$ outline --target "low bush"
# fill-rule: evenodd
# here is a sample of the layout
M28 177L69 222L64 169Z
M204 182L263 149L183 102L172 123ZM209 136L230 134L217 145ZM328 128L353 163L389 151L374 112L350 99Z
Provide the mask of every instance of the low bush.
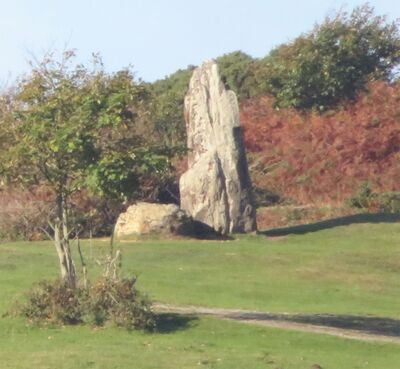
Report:
M151 305L149 300L140 294L138 290L135 288L136 278L116 280L105 278L99 280L91 287L89 296L87 309L90 321L97 325L101 325L108 321L112 321L116 326L125 327L129 329L153 329L155 325L154 315L151 310Z
M361 186L361 189L353 196L347 201L350 207L361 209L368 212L396 213L400 213L400 192L384 192L380 193L374 192L371 188L370 184L367 182Z
M374 198L375 194L373 193L369 182L364 182L361 186L360 190L353 196L348 200L348 203L350 207L361 209L370 209L373 203Z
M100 327L109 321L117 326L129 329L136 329L151 330L155 328L155 320L150 301L139 293L135 286L136 278L126 279L118 279L104 278L87 288L78 287L71 288L61 281L42 281L35 285L27 295L27 301L17 309L18 313L34 323L47 323L67 325L89 323Z
M20 313L33 322L45 322L65 324L77 324L83 322L85 311L84 307L88 296L86 291L80 288L73 289L69 287L61 281L41 281L32 288L28 293L26 304L20 306Z
M400 213L400 192L386 192L388 193L383 193L378 195L380 209L382 212L389 213Z

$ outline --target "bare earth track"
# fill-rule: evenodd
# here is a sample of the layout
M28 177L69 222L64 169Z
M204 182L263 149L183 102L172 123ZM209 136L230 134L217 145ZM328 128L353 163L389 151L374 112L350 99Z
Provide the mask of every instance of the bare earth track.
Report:
M343 338L367 341L383 342L400 344L400 321L390 319L371 317L366 317L323 315L306 315L282 313L280 314L234 309L208 308L196 306L180 306L158 303L154 305L155 311L162 313L170 313L182 315L198 315L209 316L220 319L238 321L243 323L297 331L330 335ZM352 328L346 328L346 326L352 326ZM359 329L353 329L354 325Z

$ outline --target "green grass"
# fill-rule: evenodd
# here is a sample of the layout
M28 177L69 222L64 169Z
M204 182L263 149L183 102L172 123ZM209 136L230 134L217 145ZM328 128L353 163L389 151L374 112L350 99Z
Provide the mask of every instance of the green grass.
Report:
M263 236L246 236L230 242L202 241L157 241L122 243L124 273L139 273L139 287L156 300L176 304L189 304L218 307L252 309L275 312L353 314L400 318L400 223L390 224L362 224L333 228L303 235L294 235L272 240ZM37 368L198 368L283 368L310 369L314 364L333 369L369 368L382 369L399 369L400 345L358 342L320 335L279 330L205 318L172 324L169 332L150 334L137 332L131 333L113 328L95 330L88 327L46 328L31 327L20 319L5 317L0 319L0 369ZM0 316L9 309L15 300L20 300L34 280L57 277L57 257L51 244L47 242L13 243L0 245ZM98 240L92 253L99 255L105 252L108 244ZM100 272L91 260L89 272L93 275ZM87 242L84 246L86 256L91 253Z
M5 369L25 369L29 368L42 369L82 369L90 368L103 369L152 368L156 369L169 368L173 369L184 368L253 369L259 368L312 369L316 363L325 369L357 369L361 368L378 369L399 369L400 351L398 345L367 343L340 339L332 337L256 327L211 319L201 319L189 323L186 328L168 333L148 334L137 332L132 333L112 328L98 330L82 327L43 329L27 327L19 321L1 321L0 340L0 368Z
M155 299L172 303L251 309L275 312L310 313L369 314L400 317L400 224L369 225L365 224L320 231L315 233L271 240L261 237L248 237L232 242L197 242L132 244L123 247L125 268L140 274L139 284Z

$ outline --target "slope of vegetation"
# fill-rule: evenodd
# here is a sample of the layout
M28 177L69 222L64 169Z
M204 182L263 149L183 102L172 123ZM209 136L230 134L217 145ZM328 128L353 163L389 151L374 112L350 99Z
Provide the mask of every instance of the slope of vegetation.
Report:
M269 189L293 200L298 203L323 202L341 202L359 190L363 182L370 181L373 188L381 192L398 190L400 181L400 83L388 83L378 81L370 84L368 93L361 94L354 103L349 103L337 110L321 114L313 112L302 112L292 109L273 109L273 99L266 97L245 101L241 107L241 117L244 127L246 144L250 152L252 176L256 186Z

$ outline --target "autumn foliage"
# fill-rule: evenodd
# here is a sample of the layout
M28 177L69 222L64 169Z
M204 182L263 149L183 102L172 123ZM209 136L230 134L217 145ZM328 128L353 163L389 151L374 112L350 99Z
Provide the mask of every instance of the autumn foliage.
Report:
M370 84L368 93L361 94L357 99L334 111L329 111L321 115L314 112L300 112L293 109L274 110L272 97L263 97L246 101L241 105L241 119L244 127L245 141L249 151L250 171L256 186L269 189L299 204L306 204L319 202L332 203L342 202L358 191L363 182L370 181L373 190L379 192L400 190L400 82L391 84L381 81L377 81Z

